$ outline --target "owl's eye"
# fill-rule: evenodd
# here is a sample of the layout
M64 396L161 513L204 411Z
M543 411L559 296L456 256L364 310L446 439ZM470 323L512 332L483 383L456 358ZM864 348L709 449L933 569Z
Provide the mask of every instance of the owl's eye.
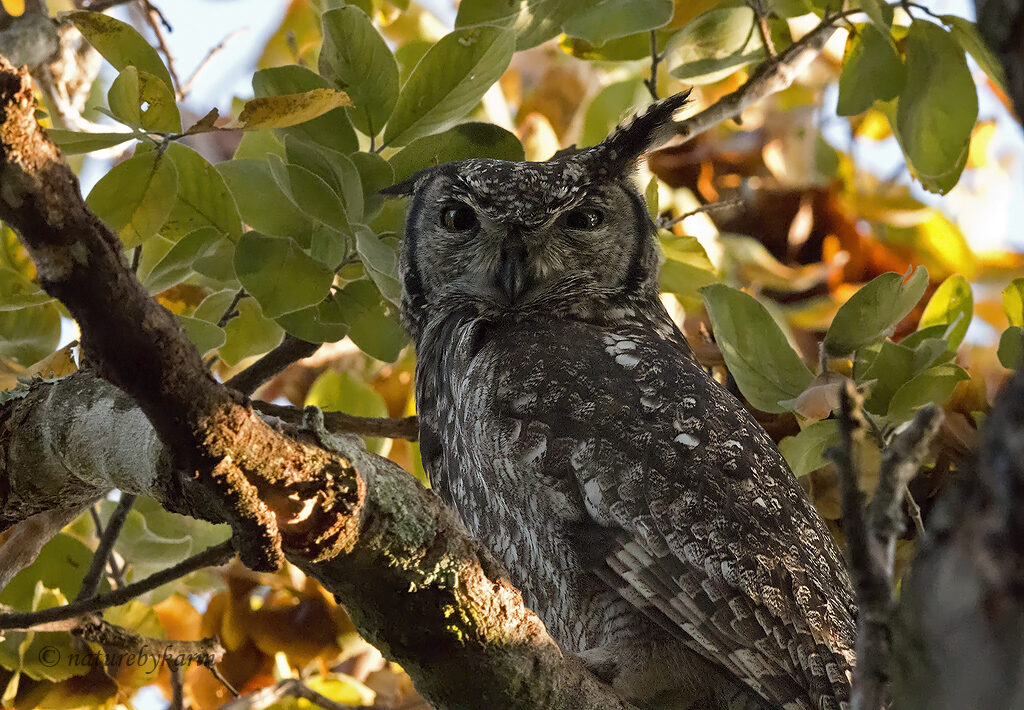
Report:
M451 203L443 208L440 215L440 225L450 232L461 232L469 230L478 225L478 220L473 210L467 205L463 203Z
M567 213L564 218L564 223L568 228L576 230L593 230L599 227L604 221L604 214L598 209L586 207L580 207L572 210Z

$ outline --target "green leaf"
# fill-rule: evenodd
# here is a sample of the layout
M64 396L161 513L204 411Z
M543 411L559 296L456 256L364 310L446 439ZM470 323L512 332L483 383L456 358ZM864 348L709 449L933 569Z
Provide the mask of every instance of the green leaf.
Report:
M417 138L444 131L462 119L479 101L490 86L498 80L508 65L514 50L515 38L513 32L498 27L480 26L455 30L441 39L425 54L403 87L384 134L384 143L391 146L404 145Z
M275 130L278 136L296 135L341 152L346 153L358 150L358 139L344 108L336 108L326 113L296 126ZM255 73L252 80L253 91L256 97L276 96L301 93L317 89L330 88L325 79L309 69L296 65L290 65L260 70Z
M860 7L869 18L878 31L887 34L889 33L893 17L893 9L880 0L860 0Z
M1004 93L1008 93L1005 71L1002 64L989 47L979 32L976 24L964 18L952 15L942 15L939 19L949 27L953 37L965 51L969 53L987 75Z
M265 317L273 318L317 304L326 296L333 280L333 271L304 253L293 240L267 236L250 230L243 235L236 246L234 262L234 270L241 284L258 301Z
M277 345L282 340L283 330L274 321L263 316L258 303L252 298L244 298L237 305L239 315L229 321L225 326L226 342L218 351L219 356L227 365L232 366L249 356L265 353ZM233 299L235 291L229 289L212 294L202 301L194 313L192 317L213 323L217 323Z
M46 128L45 132L48 138L59 147L65 155L71 155L90 152L109 148L137 137L134 133L117 132L95 133L87 133L51 128Z
M503 128L489 123L469 122L454 127L440 134L414 140L389 159L395 182L402 182L421 170L452 161L486 157L521 162L524 158L523 146L515 135Z
M315 380L306 396L305 405L315 405L326 411L341 411L351 415L369 417L388 417L388 409L382 396L369 385L355 377L351 373L326 370ZM364 437L368 450L380 454L388 444L387 439Z
M169 217L176 203L178 188L178 175L174 164L164 152L153 149L138 149L131 158L116 165L95 184L86 201L91 210L105 222L118 236L127 248L134 248L158 233Z
M827 465L828 461L824 455L826 450L838 442L838 425L836 420L829 419L814 422L803 429L796 435L783 438L779 443L779 448L795 476L800 477L808 474Z
M263 161L266 154L271 153L284 157L284 147L271 129L243 132L238 147L233 156L234 160L252 159ZM218 169L224 163L218 163Z
M859 376L862 381L873 381L870 394L865 401L865 409L876 414L885 414L894 393L916 374L915 361L915 351L903 345L885 339L870 366Z
M112 65L120 72L130 65L157 77L173 92L174 88L168 71L156 51L142 35L130 25L103 13L87 11L68 12L64 17L72 21L90 44Z
M179 143L175 142L168 145L165 153L174 163L178 177L178 199L167 221L161 231L162 236L175 240L201 227L212 226L228 236L233 241L237 241L242 232L242 225L237 206L221 175L214 167L195 151Z
M141 277L142 283L150 294L157 294L184 281L195 272L193 266L196 259L211 253L223 236L213 227L202 227L188 234L175 243L153 267Z
M11 359L24 366L29 366L55 351L59 342L61 327L60 313L55 303L51 302L40 305L24 307L14 310L0 311L0 360Z
M398 66L393 54L366 14L358 8L350 6L322 13L323 44L319 56L319 70L321 75L348 93L354 104L348 115L357 129L369 136L376 136L390 116L398 98L399 86Z
M700 15L680 30L670 42L667 51L671 68L670 74L691 84L707 84L721 80L746 65L763 60L765 56L761 39L755 24L755 13L748 7L724 7L710 10Z
M887 415L890 419L897 420L909 419L916 409L930 403L941 404L948 400L958 382L969 378L967 374L961 367L950 363L930 368L912 378L897 390L892 397Z
M868 24L856 25L858 31L848 39L839 83L838 114L846 116L859 114L871 107L875 100L887 101L896 97L902 89L906 79L905 67L889 36Z
M907 82L897 103L895 131L913 173L927 190L944 194L956 184L965 164L971 135L978 113L977 91L966 62L963 50L944 28L916 18L908 33L906 43Z
M610 84L599 91L589 104L584 114L581 146L589 146L598 144L627 116L626 108L639 104L646 92L643 82L638 76L623 81Z
M894 332L896 326L913 308L921 298L928 284L927 270L920 266L911 273L910 269L905 276L891 271L880 275L864 286L839 308L824 338L824 346L830 355L841 356L882 339Z
M336 342L345 337L349 329L340 305L334 295L330 295L325 299L314 306L286 314L276 319L277 323L290 334L308 342Z
M717 341L729 370L745 398L755 407L765 412L776 413L787 411L778 402L795 398L813 381L813 375L788 343L783 333L763 305L751 296L723 284L713 284L700 289Z
M377 214L383 205L384 198L376 193L380 190L391 185L395 182L393 169L389 163L378 154L372 153L357 152L349 156L356 168L361 182L363 198L363 221L369 221Z
M378 289L370 280L358 280L350 283L335 295L350 329L349 336L356 345L368 355L384 362L395 362L406 341L406 336L400 324L385 311Z
M348 220L340 196L321 178L303 167L282 161L279 157L272 155L267 156L273 178L277 185L290 197L292 201L304 214L325 225L338 227L348 232Z
M196 347L199 353L203 355L224 345L226 341L226 332L214 323L190 317L175 315L179 322L184 328L190 340Z
M963 275L955 274L946 279L935 292L926 306L919 323L919 329L940 325L950 326L947 339L950 347L955 350L962 342L973 315L973 296L969 282Z
M0 312L17 310L23 308L45 304L53 300L40 287L17 271L6 267L0 267Z
M172 90L157 77L130 65L124 69L113 82L108 92L108 104L114 116L131 127L157 132L175 133L181 131L181 119Z
M1012 370L1018 369L1024 361L1024 328L1017 326L1010 326L1001 334L997 353L1000 363L1005 367Z
M1010 324L1014 326L1024 327L1024 278L1016 278L1002 291L1003 308Z
M303 248L309 246L314 226L310 217L297 207L283 189L279 187L272 174L269 163L264 159L234 159L220 163L216 167L234 198L243 221L253 229L268 235L293 238Z
M83 542L65 533L59 533L43 546L39 554L33 562L19 571L0 593L0 603L19 609L25 610L31 608L37 582L50 589L59 590L66 598L73 599L78 595L82 580L89 568L93 553Z
M348 156L294 136L288 136L285 140L285 160L311 172L328 184L342 203L349 221L357 221L361 219L364 205L362 182L358 171L354 163Z
M355 237L354 233L348 225L345 226L348 231L344 232L328 225L318 224L314 226L311 237L309 249L310 256L331 269L337 269L347 258Z
M330 88L315 88L304 92L252 98L245 103L239 116L240 127L245 131L255 131L271 128L287 128L308 122L340 107L351 106L352 102L345 92Z
M570 15L563 24L563 30L567 35L596 43L600 43L639 32L647 31L663 26L671 20L674 9L673 0L600 0Z
M235 244L227 238L221 238L205 254L196 258L193 263L193 268L196 273L221 283L222 287L238 287L238 282L235 276L233 263L234 257Z
M401 302L401 285L399 281L397 269L397 258L395 248L385 243L370 229L362 225L357 225L355 229L357 250L369 276L378 287L382 295L395 305Z
M703 247L694 236L678 236L664 230L659 230L659 243L665 259L660 272L660 289L687 299L699 299L699 291L704 287L720 280Z
M516 50L520 51L534 47L558 35L565 20L578 9L586 7L586 3L581 0L462 0L459 5L454 27L459 28L483 24L493 24L511 28L516 34Z

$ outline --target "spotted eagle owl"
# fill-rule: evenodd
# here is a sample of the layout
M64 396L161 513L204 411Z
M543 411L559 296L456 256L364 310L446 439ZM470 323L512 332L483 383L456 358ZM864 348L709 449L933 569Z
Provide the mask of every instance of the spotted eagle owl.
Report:
M836 546L773 442L739 402L702 368L659 299L656 231L632 179L639 157L671 134L672 117L686 97L664 99L593 147L538 163L472 159L432 167L387 191L411 197L400 255L404 320L417 346L416 389L422 457L434 490L460 514L468 529L502 560L513 582L562 648L578 655L627 699L647 708L841 708L849 702L855 610L848 575Z

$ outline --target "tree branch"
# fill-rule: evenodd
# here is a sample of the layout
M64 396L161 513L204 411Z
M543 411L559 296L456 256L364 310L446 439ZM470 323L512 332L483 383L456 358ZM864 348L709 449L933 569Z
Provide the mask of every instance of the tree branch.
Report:
M503 707L510 710L552 706L574 710L630 707L572 657L563 656L490 553L469 537L455 515L402 468L365 450L356 436L337 442L344 456L324 451L305 431L267 425L241 394L214 381L176 320L145 292L123 258L120 241L84 206L76 179L36 125L29 78L0 59L0 216L15 229L36 263L41 285L65 304L81 328L83 346L101 374L138 404L163 447L155 447L133 408L108 409L121 395L91 376L35 384L28 396L8 401L0 418L0 442L8 455L44 450L48 456L0 471L7 493L0 516L8 525L46 507L60 507L63 493L75 501L104 494L112 488L154 496L165 508L232 525L234 544L249 567L265 568L277 564L283 554L340 598L366 640L383 648L412 674L420 693L436 704L451 708ZM98 424L98 417L137 429L127 446L143 454L131 463L92 458L126 433ZM57 467L49 431L60 426L60 449L74 449L75 462ZM40 418L48 403L51 410L62 405L79 415L78 420ZM55 402L61 391L76 402Z
M247 395L251 395L263 384L293 363L301 359L311 356L322 344L307 342L286 333L283 340L280 344L251 365L227 380L225 384Z
M332 432L356 434L364 436L395 438L416 441L418 437L418 418L414 416L396 419L354 416L343 412L324 412L327 429ZM286 422L298 425L302 420L302 412L293 407L260 401L253 401L253 408L264 414L276 417Z
M93 557L92 563L84 578L76 601L88 599L96 594L104 571L107 567L111 552L136 498L133 494L123 493L101 536Z
M908 481L917 473L942 420L940 410L931 406L921 409L906 430L897 435L884 450L878 482L869 505L864 505L864 495L859 487L860 473L856 452L862 444L866 427L861 396L850 382L840 391L839 446L828 453L838 467L841 490L843 530L847 545L850 571L858 605L856 655L858 662L855 668L850 706L852 710L881 710L888 694L894 611L894 558L896 537L902 532L904 519L902 505Z

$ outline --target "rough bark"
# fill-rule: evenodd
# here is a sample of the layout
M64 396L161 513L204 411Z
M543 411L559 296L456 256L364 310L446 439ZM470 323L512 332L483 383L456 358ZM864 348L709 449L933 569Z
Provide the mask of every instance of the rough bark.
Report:
M74 508L115 488L153 497L172 510L232 525L234 545L249 566L270 568L286 556L338 595L365 636L409 671L422 694L440 707L569 708L628 708L575 659L563 656L490 555L468 536L454 515L409 475L390 462L366 452L356 441L333 438L330 452L307 433L286 425L271 426L252 409L245 395L214 381L173 316L146 294L123 258L120 241L84 206L76 179L35 122L30 78L0 57L0 217L15 229L37 265L41 285L66 305L81 328L83 345L97 371L33 385L25 396L0 406L0 520L6 526L45 510Z

